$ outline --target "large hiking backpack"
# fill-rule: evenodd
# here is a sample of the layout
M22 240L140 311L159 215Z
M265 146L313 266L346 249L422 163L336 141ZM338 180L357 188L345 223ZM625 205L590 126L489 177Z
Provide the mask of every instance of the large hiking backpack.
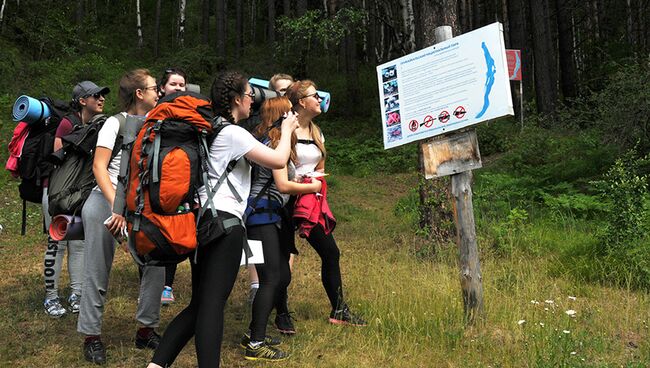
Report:
M126 193L126 211L129 234L129 245L136 259L148 264L178 263L197 247L197 238L196 233L197 219L194 209L197 197L197 192L207 178L207 158L208 152L207 139L213 132L213 117L210 100L204 96L191 92L179 92L166 96L158 101L158 105L151 110L133 145L130 159L128 187Z
M42 203L43 184L43 180L49 176L54 167L52 163L45 158L53 152L53 147L56 130L62 118L66 117L72 121L73 125L80 124L79 118L73 112L68 103L61 101L57 101L46 98L42 98L40 101L48 105L50 109L51 115L47 118L29 125L27 135L23 142L22 149L18 164L18 173L21 180L19 187L20 196L23 200L36 203Z
M99 132L103 126L108 117L103 114L95 115L85 126L76 126L72 133L62 138L63 148L49 156L50 160L57 165L50 175L48 190L49 215L53 216L60 215L79 215L85 202L96 183L92 168L94 159L94 154ZM120 129L124 125L125 119L123 114L114 115L120 123ZM111 156L111 161L117 154L120 149L114 149ZM120 147L121 143L119 134L115 147Z

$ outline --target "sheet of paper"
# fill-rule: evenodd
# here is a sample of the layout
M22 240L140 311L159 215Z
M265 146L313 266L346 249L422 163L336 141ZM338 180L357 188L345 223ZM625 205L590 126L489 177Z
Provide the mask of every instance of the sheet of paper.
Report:
M248 264L264 264L264 259L263 252L262 241L257 240L253 240L247 239L248 243L251 250L254 255L248 259ZM242 258L241 256L240 266L246 265L246 258L245 251L242 251Z

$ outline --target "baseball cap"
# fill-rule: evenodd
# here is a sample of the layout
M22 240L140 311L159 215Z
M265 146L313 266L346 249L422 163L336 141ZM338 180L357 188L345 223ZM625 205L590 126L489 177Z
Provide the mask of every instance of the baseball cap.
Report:
M93 95L98 93L104 95L108 94L111 90L107 87L101 87L97 86L94 82L90 81L82 81L76 85L73 89L73 99L76 100Z

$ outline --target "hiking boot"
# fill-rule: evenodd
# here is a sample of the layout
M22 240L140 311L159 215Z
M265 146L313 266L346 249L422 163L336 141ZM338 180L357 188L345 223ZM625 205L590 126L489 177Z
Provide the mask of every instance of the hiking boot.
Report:
M88 341L84 342L83 351L84 353L84 357L86 360L95 364L102 365L106 363L106 351L104 346L100 339L95 339Z
M74 293L69 296L68 300L69 308L70 306L70 311L75 314L79 313L80 305L80 296Z
M249 342L246 347L245 359L249 360L272 361L281 361L286 359L289 355L285 352L275 347L270 346L265 343L262 343L256 347L252 346Z
M135 344L136 348L141 349L149 348L150 349L155 350L158 346L162 337L152 329L144 338L140 333L136 333Z
M281 344L281 340L278 338L267 335L264 340L264 343L269 346L276 346ZM251 337L250 332L246 332L242 337L241 341L240 342L240 346L245 349L250 342Z
M55 318L59 318L66 314L66 310L61 304L59 298L56 298L52 299L46 299L44 302L44 308L46 313L51 317Z
M275 320L275 325L278 331L283 334L288 335L292 335L296 333L292 320L294 320L289 311L288 313L281 313L276 315Z
M161 304L163 305L167 305L172 303L176 300L173 293L173 289L171 287L165 286L161 296Z
M339 325L362 326L366 326L367 322L360 317L354 314L350 311L348 306L344 306L344 309L334 310L330 313L329 322L333 324Z

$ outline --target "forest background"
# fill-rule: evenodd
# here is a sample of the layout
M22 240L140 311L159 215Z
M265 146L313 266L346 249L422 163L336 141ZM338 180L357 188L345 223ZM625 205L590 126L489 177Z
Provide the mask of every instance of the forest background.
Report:
M387 316L373 346L383 347L384 339L406 338L394 347L410 352L409 337L445 342L430 354L451 366L465 366L467 359L477 366L560 366L643 366L650 356L646 340L650 282L650 257L648 176L650 172L650 0L437 0L319 0L201 0L0 0L0 158L7 158L6 146L14 126L10 119L11 105L20 94L68 99L75 82L88 79L111 88L106 111L116 112L117 79L128 69L147 66L155 75L172 66L184 67L193 82L208 90L217 71L234 68L254 77L267 78L278 71L314 80L322 90L332 93L332 109L318 119L328 140L328 171L332 171L332 191L349 201L334 205L349 232L358 234L348 239L353 249L376 220L391 222L378 237L386 252L409 264L407 269L432 269L449 277L438 281L421 276L423 285L443 290L455 306L445 312L431 321L421 322L429 305L426 298L410 295L401 307L413 315L392 315L394 302L364 308L367 314ZM487 328L468 327L453 314L460 307L454 225L450 215L446 180L425 183L418 175L417 143L384 151L375 66L433 44L436 26L451 25L455 36L497 21L504 23L506 48L522 49L523 96L518 94L518 85L512 85L516 115L477 126L484 168L475 171L474 204L486 289ZM577 324L572 316L557 321L554 332L520 330L527 322L513 316L532 300L550 308L570 293L586 299L583 323L567 342L562 323ZM8 210L0 213L0 222L5 228L1 247L3 259L21 242L16 184L5 171L0 176L0 193ZM28 242L34 273L14 280L14 286L25 280L38 289L38 256L32 254L43 242L34 228ZM17 331L13 325L30 319L13 309L10 295L0 296L0 306L15 315L1 324L6 337ZM350 193L346 186L370 182L391 187L373 190L382 204L367 203L368 193ZM20 364L16 351L33 351L19 340L2 344L3 359ZM369 358L368 365L401 366L384 352L377 362ZM38 305L39 294L34 290L24 299ZM38 223L38 206L30 207L30 220ZM612 317L623 309L629 312L623 320ZM394 285L396 290L416 291L404 285ZM319 363L318 352L304 353ZM4 261L2 271L16 273ZM476 353L461 358L463 349Z

